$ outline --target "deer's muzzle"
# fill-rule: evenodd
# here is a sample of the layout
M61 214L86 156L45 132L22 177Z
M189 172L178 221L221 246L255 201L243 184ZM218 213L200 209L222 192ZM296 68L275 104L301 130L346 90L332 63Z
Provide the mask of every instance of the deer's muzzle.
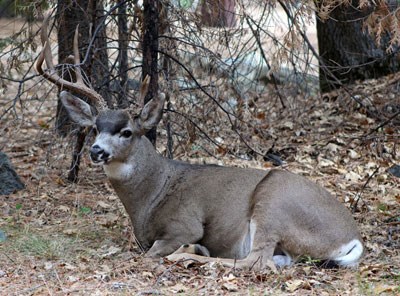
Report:
M104 162L105 163L109 160L110 154L108 153L98 145L93 145L90 150L90 157L93 162L96 163Z

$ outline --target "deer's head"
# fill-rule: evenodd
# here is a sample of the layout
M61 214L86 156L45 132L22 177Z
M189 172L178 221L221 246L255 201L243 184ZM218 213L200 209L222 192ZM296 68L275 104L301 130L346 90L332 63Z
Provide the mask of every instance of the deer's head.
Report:
M94 163L103 164L108 164L114 161L124 162L135 147L135 143L148 131L157 125L162 116L162 112L165 99L165 95L161 93L146 104L138 115L132 116L130 110L113 110L109 109L106 102L103 97L92 88L85 83L81 72L78 45L78 29L75 33L74 44L74 67L76 82L69 81L64 79L58 75L56 67L53 65L51 51L47 33L48 19L44 21L41 34L43 49L36 63L36 69L38 73L61 89L67 89L60 92L60 98L70 117L74 122L83 127L92 127L96 130L97 134L94 144L90 147L90 157ZM149 79L145 79L142 85L140 93L140 101L142 101L147 92ZM90 103L90 105L83 100L71 94L69 91L80 95L87 98ZM44 70L42 66L45 60L48 69Z
M99 111L98 115L95 115L90 105L66 91L62 91L60 95L61 100L72 120L81 126L96 128L97 135L94 143L90 149L90 157L94 163L103 164L107 164L113 161L124 162L133 151L136 142L148 131L157 125L162 116L163 105L165 100L165 95L161 94L147 103L139 114L135 116L131 116L129 110L113 110L106 108Z

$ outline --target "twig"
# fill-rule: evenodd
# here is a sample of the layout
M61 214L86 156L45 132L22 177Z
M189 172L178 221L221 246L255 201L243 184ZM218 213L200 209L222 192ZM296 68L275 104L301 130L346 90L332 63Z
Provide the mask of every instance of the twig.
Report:
M371 175L369 176L367 180L357 194L357 198L353 200L353 201L350 207L353 214L354 214L357 208L357 205L359 201L361 198L362 193L372 178L378 171L380 167L377 167Z
M247 24L251 30L252 34L256 41L257 45L258 48L261 54L262 58L270 70L272 68L271 67L267 59L260 40L259 35L255 29L253 27L247 14L245 14L245 19ZM274 75L272 73L271 75L271 80L273 83L276 92L279 98L281 104L284 109L286 108L286 104L285 104L281 93L279 90L277 85L278 83ZM254 22L254 20L251 21L256 25L257 29L259 29L259 25Z
M366 135L365 136L365 137L369 136L380 129L381 128L386 125L396 117L400 114L400 110L386 120L378 125L378 126L373 129Z
M190 77L195 83L200 90L208 97L225 113L233 131L238 135L240 140L245 146L256 154L260 156L264 157L264 154L261 153L252 148L243 137L242 135L237 129L233 121L232 122L232 117L242 122L244 121L237 117L236 116L236 115L232 113L227 110L218 102L216 98L215 98L204 89L196 79L190 70L178 60L174 57L167 53L160 50L159 52L164 55L166 56L179 65L187 72Z

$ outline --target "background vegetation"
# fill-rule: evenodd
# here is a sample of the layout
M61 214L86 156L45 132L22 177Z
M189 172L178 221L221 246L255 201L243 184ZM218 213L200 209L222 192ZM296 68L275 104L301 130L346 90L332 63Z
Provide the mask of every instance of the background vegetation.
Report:
M398 1L142 1L47 1L0 1L1 12L12 18L0 18L0 57L0 150L7 153L26 185L26 189L0 199L0 286L8 294L146 294L171 293L204 294L239 293L310 294L395 295L399 293L399 265L400 200L399 171L400 98ZM141 257L125 213L100 168L92 166L84 155L92 136L70 124L57 100L57 89L34 72L33 65L42 47L39 34L44 14L52 16L49 34L55 61L61 64L59 73L68 78L73 32L79 23L81 62L89 83L106 98L110 107L140 109L137 89L144 76L151 76L151 90L147 100L159 90L167 93L168 101L162 123L150 136L157 139L158 150L166 156L195 162L266 168L277 166L305 175L323 185L351 209L359 224L368 251L358 271L320 269L308 261L283 270L280 275L260 274L228 269L215 265L185 267L167 262L149 262Z

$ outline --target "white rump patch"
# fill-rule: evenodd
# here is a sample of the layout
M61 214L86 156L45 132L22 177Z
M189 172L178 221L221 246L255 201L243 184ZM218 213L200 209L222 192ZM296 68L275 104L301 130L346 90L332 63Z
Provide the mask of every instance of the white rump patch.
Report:
M330 259L335 261L339 266L350 267L356 267L358 264L358 262L363 253L363 246L361 242L357 239L354 239L348 243L341 246L338 250L334 252Z

